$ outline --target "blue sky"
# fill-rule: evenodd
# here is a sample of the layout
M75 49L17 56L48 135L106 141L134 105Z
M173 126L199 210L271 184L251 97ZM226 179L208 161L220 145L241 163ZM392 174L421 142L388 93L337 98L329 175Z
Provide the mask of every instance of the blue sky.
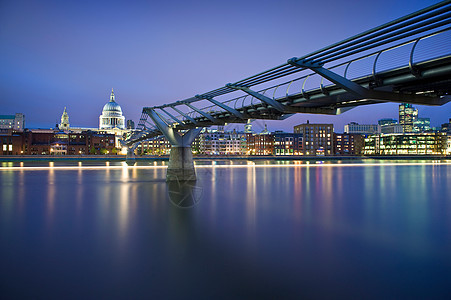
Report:
M289 58L303 55L363 31L433 4L438 1L396 1L390 0L366 1L200 1L39 1L1 0L0 6L0 114L25 113L28 127L52 127L59 119L66 105L71 125L96 127L103 105L108 101L111 88L115 90L116 100L120 104L127 119L138 120L143 106L152 106L183 99L214 89L285 62ZM397 118L397 104L380 104L354 109L339 116L296 115L284 121L268 122L269 130L279 129L291 131L293 126L306 121L334 123L337 131L341 131L347 122L372 123L383 117ZM437 126L451 118L451 104L439 107L417 106L421 117L431 117L432 125Z

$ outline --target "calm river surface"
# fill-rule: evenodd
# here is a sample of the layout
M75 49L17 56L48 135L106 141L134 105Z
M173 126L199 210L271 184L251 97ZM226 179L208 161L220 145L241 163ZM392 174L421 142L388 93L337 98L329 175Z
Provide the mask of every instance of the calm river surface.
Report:
M77 299L135 299L189 298L193 299L250 298L256 299L317 298L429 298L451 298L451 161L389 161L320 163L259 161L252 163L245 161L200 161L197 168L198 180L195 186L169 186L165 181L164 162L140 162L133 168L117 162L82 162L0 163L0 298Z

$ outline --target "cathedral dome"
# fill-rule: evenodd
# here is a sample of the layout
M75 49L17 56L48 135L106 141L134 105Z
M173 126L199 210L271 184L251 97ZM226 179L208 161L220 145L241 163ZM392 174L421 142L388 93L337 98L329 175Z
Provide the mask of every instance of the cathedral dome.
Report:
M122 110L119 104L113 100L111 100L106 104L105 104L103 108L102 115L118 114L122 115Z
M112 129L114 128L125 129L125 118L123 115L122 110L119 104L115 102L115 98L114 91L112 90L109 102L105 104L103 108L102 113L99 118L99 129Z

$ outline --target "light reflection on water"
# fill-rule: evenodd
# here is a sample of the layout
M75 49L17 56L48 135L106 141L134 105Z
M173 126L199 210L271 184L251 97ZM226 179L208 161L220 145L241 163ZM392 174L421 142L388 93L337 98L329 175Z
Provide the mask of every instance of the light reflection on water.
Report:
M25 168L0 170L0 256L2 292L19 297L61 297L69 290L76 296L95 295L100 298L137 296L145 297L224 298L237 297L257 298L342 297L410 297L447 296L449 291L446 279L451 271L451 225L449 215L451 208L451 166L444 164L420 164L354 165L342 162L341 166L324 164L289 162L236 162L207 162L197 168L198 180L194 186L182 188L187 193L201 196L191 209L181 209L170 195L184 197L182 189L172 187L165 182L165 168L142 168L110 163L97 170L75 163L74 169L59 169L56 163L49 168L30 171ZM71 287L77 282L77 292ZM22 289L23 284L32 288Z

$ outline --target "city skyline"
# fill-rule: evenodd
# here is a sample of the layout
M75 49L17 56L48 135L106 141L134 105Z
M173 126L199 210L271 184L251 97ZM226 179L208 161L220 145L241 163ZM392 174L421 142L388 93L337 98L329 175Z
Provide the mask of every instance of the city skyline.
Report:
M61 3L50 1L36 3L25 1L3 1L0 7L0 60L2 64L0 87L2 114L25 113L27 127L52 127L66 106L73 125L95 127L104 104L108 101L109 92L113 87L126 118L138 121L143 106L152 106L183 99L218 87L284 62L288 58L305 54L363 31L433 4L438 1L411 1L407 3L393 3L385 0L375 3L348 3L324 2L320 14L306 14L301 11L317 11L316 4L287 1L275 3L250 1L224 4L203 2L188 3L180 2L153 3L143 2L128 5L119 1L87 3ZM265 121L269 129L291 131L293 126L307 121L319 123L332 123L340 130L349 122L367 123L371 124L382 118L397 118L397 102L359 107L337 116L298 114L283 121ZM421 116L431 117L431 126L437 127L449 120L451 107L449 103L440 107L417 106Z
M350 121L341 127L337 127L335 123L330 121L330 116L324 116L324 121L312 122L312 124L318 123L325 124L332 124L334 127L334 132L341 133L346 132L346 126L352 123L362 124L377 125L381 119L395 119L399 125L399 111L396 111L396 116L392 117L383 116L374 122L359 123L355 121ZM273 128L266 128L269 122L276 125L281 121L262 120L258 119L256 120L252 120L251 124L252 124L254 129L253 131L257 133L263 131L268 130L271 132L279 131L292 132L294 128L277 128L277 126L273 126ZM58 117L52 125L47 127L43 126L25 126L25 128L35 129L42 128L60 128L63 116L70 117L70 115L67 111L67 107L64 107L62 114ZM224 125L225 129L230 131L234 130L241 131L245 131L245 125L243 124L233 123ZM65 129L76 128L95 128L99 127L99 124L91 126L75 121L74 123L71 118L70 127ZM418 112L417 118L425 118L430 119L432 125L435 122L427 116L420 112ZM302 123L295 124L293 127L310 122L310 120L304 118ZM445 122L436 126L431 126L431 128L440 128L441 125L449 122ZM396 109L401 105L397 103L390 103L396 105ZM414 110L419 106L424 107L420 105L413 105ZM309 114L301 114L305 116ZM316 121L314 117L312 121ZM100 114L102 117L103 113Z

